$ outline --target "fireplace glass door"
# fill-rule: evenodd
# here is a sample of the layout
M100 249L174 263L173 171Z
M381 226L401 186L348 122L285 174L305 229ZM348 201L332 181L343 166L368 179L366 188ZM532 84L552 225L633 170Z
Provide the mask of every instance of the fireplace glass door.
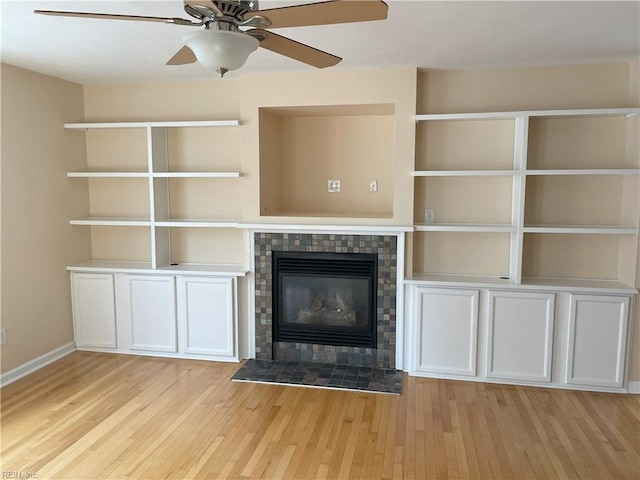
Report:
M336 254L297 252L274 252L274 298L274 332L276 341L283 341L343 346L375 347L376 319L376 268L377 256L372 254Z

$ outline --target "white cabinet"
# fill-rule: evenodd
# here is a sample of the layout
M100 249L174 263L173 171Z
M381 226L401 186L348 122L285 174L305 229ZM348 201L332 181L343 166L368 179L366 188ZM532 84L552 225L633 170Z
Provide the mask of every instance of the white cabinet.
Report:
M113 274L73 273L71 277L73 313L76 346L80 349L113 349L117 348L114 283Z
M235 308L235 278L199 277L179 276L177 280L177 295L179 334L179 349L181 353L187 354L235 357L237 350L237 320Z
M416 337L419 343L415 363L415 370L419 372L469 376L476 376L478 304L479 294L478 290L417 288L414 309L416 324Z
M486 376L490 378L542 382L550 382L553 341L555 295L550 293L488 291L488 315L486 343Z
M570 304L569 327L566 366L566 383L577 385L609 387L622 387L624 382L627 336L630 302L629 297L620 296L571 295Z
M116 268L93 267L69 267L91 269L95 272L72 271L71 276L74 322L77 348L82 349L122 353L223 361L238 361L238 335L237 276L243 275L231 269L218 271L211 271L194 268L190 275L174 274L169 270L156 270L157 274L148 274L147 270L130 267L124 272Z
M177 352L174 276L157 276L129 275L126 281L126 307L123 311L126 317L122 320L127 323L130 329L130 349L154 352Z
M407 328L408 374L417 376L571 389L626 393L631 331L629 319L633 317L632 307L635 294L634 289L595 289L589 285L580 290L559 284L554 288L532 285L500 285L484 283L463 282L419 280L406 280L408 306L404 318Z

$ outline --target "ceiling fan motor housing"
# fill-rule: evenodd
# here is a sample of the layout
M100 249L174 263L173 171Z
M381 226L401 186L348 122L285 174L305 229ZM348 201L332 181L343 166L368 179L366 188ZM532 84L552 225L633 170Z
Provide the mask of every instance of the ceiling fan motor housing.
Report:
M201 6L196 2L185 3L184 9L189 15L202 20L206 20L207 15L203 12L209 11L209 18L224 21L226 17L228 22L233 22L238 23L242 22L245 14L252 11L258 10L258 1L244 0L212 0L208 1L203 1ZM218 11L214 11L209 4L214 4Z

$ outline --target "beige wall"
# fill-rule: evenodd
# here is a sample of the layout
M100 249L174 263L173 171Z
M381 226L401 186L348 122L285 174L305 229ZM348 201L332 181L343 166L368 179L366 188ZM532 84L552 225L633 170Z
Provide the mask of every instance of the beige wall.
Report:
M395 143L392 151L394 171L392 194L393 198L393 217L384 219L374 218L359 218L357 224L377 224L412 225L413 180L410 173L413 168L415 136L415 124L413 118L415 112L416 70L412 68L399 69L356 71L321 71L292 75L266 75L243 79L245 94L242 99L243 143L243 172L246 176L245 182L243 219L250 222L315 223L354 224L353 219L338 217L322 218L287 216L260 217L260 153L258 122L260 109L266 107L278 107L355 105L393 105L395 109ZM367 188L357 194L359 198L371 198ZM381 179L387 189L387 180Z
M79 184L66 177L67 171L84 167L84 135L62 129L64 122L81 121L84 115L82 86L3 64L1 68L1 153L2 163L1 198L2 289L1 294L1 323L7 331L8 342L1 347L1 371L6 372L68 343L73 341L69 278L66 266L90 256L88 231L71 227L68 221L70 217L86 214L88 207L86 184Z
M395 119L392 115L374 116L348 116L291 116L283 118L280 140L282 146L281 189L281 200L280 209L271 209L272 215L312 216L321 215L351 216L355 218L373 216L391 219L393 212L393 193L395 137ZM342 190L338 193L328 193L328 179L340 179ZM378 179L378 192L369 192L369 179ZM264 215L266 205L261 206ZM265 173L261 164L261 174Z
M625 63L609 64L561 66L442 71L421 71L418 86L418 113L440 113L558 109L571 108L601 108L626 107L629 103L629 65Z

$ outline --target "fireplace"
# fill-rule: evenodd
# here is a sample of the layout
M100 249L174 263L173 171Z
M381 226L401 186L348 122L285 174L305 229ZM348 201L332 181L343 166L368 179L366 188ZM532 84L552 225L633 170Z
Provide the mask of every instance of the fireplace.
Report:
M341 253L277 252L273 253L273 331L275 342L298 342L327 345L376 348L376 299L377 255L362 253L355 254Z
M397 237L393 235L356 235L352 234L255 232L254 237L255 281L255 358L261 360L305 361L358 366L368 366L384 368L395 368L396 348L396 289L397 267ZM276 339L278 327L276 313L273 290L278 287L274 267L275 257L284 253L298 253L339 255L346 254L366 254L375 257L375 271L372 282L375 303L371 310L375 324L370 346L356 346L318 343L314 340L291 340L285 341ZM304 305L299 304L291 308L297 320L299 309L309 309L308 303L315 300L316 295ZM331 292L331 302L338 302ZM314 293L305 293L310 297ZM330 292L325 292L329 298Z

